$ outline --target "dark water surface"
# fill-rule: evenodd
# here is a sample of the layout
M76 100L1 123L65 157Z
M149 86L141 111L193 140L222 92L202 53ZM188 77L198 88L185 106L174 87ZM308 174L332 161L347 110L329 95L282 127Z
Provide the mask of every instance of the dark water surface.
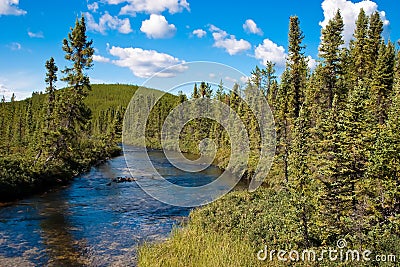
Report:
M124 157L119 156L97 167L92 168L89 172L79 176L68 186L48 193L22 200L9 206L0 208L0 266L135 266L137 245L145 241L157 241L167 238L173 226L177 224L189 214L190 208L176 207L164 204L150 197L134 182L106 185L114 178L120 176L130 176ZM165 157L163 153L158 151L150 151L149 157L160 174L167 176L169 180L175 183L188 186L196 186L206 184L220 176L221 171L215 167L210 167L200 173L188 173L182 172L172 166ZM151 179L151 174L142 169L144 157L137 153L134 147L124 151L127 156L135 157L131 167L138 170L133 176Z

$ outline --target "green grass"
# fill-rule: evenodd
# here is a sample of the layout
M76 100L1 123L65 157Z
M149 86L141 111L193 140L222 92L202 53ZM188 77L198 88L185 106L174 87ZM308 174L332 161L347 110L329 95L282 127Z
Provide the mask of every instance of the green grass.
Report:
M392 263L360 262L351 262L329 261L326 257L324 262L295 261L289 262L278 261L276 254L271 260L259 261L256 253L266 245L270 249L289 251L294 250L301 252L305 249L301 242L301 231L300 222L290 201L290 195L284 190L276 190L264 188L260 188L256 192L250 193L246 191L230 193L218 200L206 206L193 210L190 215L188 224L182 228L173 229L171 236L165 241L161 243L145 243L139 248L138 263L140 267L174 266L197 267L209 267L273 266L396 266ZM347 249L356 249L360 251L368 249L373 252L371 258L377 254L398 254L400 246L400 239L395 233L396 229L385 229L381 227L368 232L369 238L364 241L362 250L356 245L351 245L352 237L345 237L348 244ZM309 230L316 241L311 249L318 253L329 247L336 248L336 242L325 246L318 244L320 238L320 229L316 225Z
M208 266L212 267L223 266L262 266L260 262L256 259L256 254L248 241L239 239L223 233L210 232L206 232L199 228L194 226L190 226L182 229L175 229L172 234L171 238L164 243L158 244L144 244L139 251L139 266L164 267L191 267Z

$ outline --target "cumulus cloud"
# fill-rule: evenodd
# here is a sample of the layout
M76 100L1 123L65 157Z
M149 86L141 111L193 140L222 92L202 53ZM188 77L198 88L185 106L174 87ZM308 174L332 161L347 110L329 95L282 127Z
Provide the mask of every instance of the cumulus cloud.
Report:
M243 28L246 32L254 34L263 35L263 31L259 28L258 28L256 23L251 19L247 19L243 25Z
M27 13L26 11L21 9L18 7L19 1L20 0L1 0L0 3L0 16L3 15L15 15L17 16L24 15Z
M131 33L132 31L130 23L130 21L128 18L122 19L120 19L116 16L112 16L107 12L101 16L98 23L97 24L92 15L92 14L85 12L85 16L87 20L87 25L88 29L103 34L105 34L108 29L114 30L118 30L118 32L125 34Z
M138 13L159 14L167 10L171 14L182 12L184 10L190 10L189 3L185 0L161 0L157 1L151 0L104 0L109 4L117 5L122 4L126 4L121 8L120 13L122 15L130 15L134 16Z
M285 65L285 62L287 55L283 46L279 46L275 43L272 41L268 39L264 39L263 43L258 45L255 50L255 58L261 60L261 61L263 65L267 65L267 62L270 61L276 64L277 66L282 67Z
M110 62L110 59L102 56L100 55L93 55L93 60L97 62L107 63Z
M170 38L174 36L176 32L176 28L174 24L168 24L168 22L164 16L155 14L151 14L149 19L143 21L140 30L149 38L157 39Z
M35 32L37 33L29 31L28 32L28 36L32 38L44 38L43 32Z
M195 30L191 33L199 38L202 38L203 37L207 34L206 31L205 31L202 29L197 29Z
M318 23L323 28L328 24L329 20L334 17L338 9L340 9L344 24L344 30L343 34L345 42L348 43L351 39L353 35L355 28L355 22L359 14L360 9L363 8L366 14L369 15L377 11L380 15L384 23L384 27L389 25L389 20L386 19L386 15L384 11L379 11L378 6L375 2L368 0L364 0L358 3L354 3L350 1L344 0L324 0L321 5L323 10L324 16L324 20Z
M112 56L120 58L111 62L118 66L122 67L126 67L130 69L135 76L142 78L147 78L168 67L182 63L184 63L184 61L172 56L168 54L158 52L154 50L144 50L140 48L131 48L133 47L124 48L112 46L109 52ZM175 68L172 68L168 71L162 71L164 72L158 75L161 77L174 77L176 74L176 72L182 72L188 68L184 64Z
M311 70L315 69L315 68L317 64L316 60L310 56L307 56L307 62L308 68L312 69Z
M247 41L243 39L237 40L235 36L233 35L229 35L228 33L213 25L211 25L210 28L214 41L214 47L223 48L229 53L227 54L234 55L243 52L250 49L251 48L251 44Z
M97 11L99 7L98 2L93 2L92 4L88 4L87 6L90 11L95 12Z

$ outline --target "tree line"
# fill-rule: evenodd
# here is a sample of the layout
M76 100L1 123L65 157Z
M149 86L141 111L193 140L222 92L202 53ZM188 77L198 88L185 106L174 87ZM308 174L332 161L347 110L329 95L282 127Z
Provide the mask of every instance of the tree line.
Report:
M116 85L110 89L99 84L93 93L87 72L93 65L93 42L87 38L85 20L83 16L76 21L67 38L63 40L62 48L65 53L65 59L71 64L61 71L62 75L61 80L67 83L67 87L62 90L57 90L55 84L59 78L59 70L53 57L45 62L46 73L45 80L47 85L45 93L33 93L32 97L23 101L16 101L13 96L10 103L6 103L4 99L0 104L0 193L2 200L13 199L34 192L43 190L56 184L65 183L73 176L91 166L98 161L119 153L121 149L115 144L120 143L124 110L127 104L123 97L129 99L138 87ZM118 98L100 105L111 91L109 98ZM117 92L111 93L116 89L122 89Z

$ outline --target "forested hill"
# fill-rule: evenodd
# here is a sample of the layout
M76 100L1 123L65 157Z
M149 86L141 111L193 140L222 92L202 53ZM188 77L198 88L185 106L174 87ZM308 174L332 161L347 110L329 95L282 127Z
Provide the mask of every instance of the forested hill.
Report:
M66 147L66 151L56 151L63 133L59 133L55 130L51 131L46 130L49 118L47 113L49 94L33 93L32 97L21 101L0 102L0 200L7 200L26 195L37 191L41 191L54 185L66 182L74 175L93 165L97 161L119 153L120 149L117 145L121 140L123 118L125 110L130 100L139 87L135 85L107 84L99 84L92 87L84 101L86 105L90 110L91 118L82 130L78 125L74 130L81 135L83 141L75 148ZM55 98L60 100L66 88L56 91ZM150 93L157 92L149 89Z

